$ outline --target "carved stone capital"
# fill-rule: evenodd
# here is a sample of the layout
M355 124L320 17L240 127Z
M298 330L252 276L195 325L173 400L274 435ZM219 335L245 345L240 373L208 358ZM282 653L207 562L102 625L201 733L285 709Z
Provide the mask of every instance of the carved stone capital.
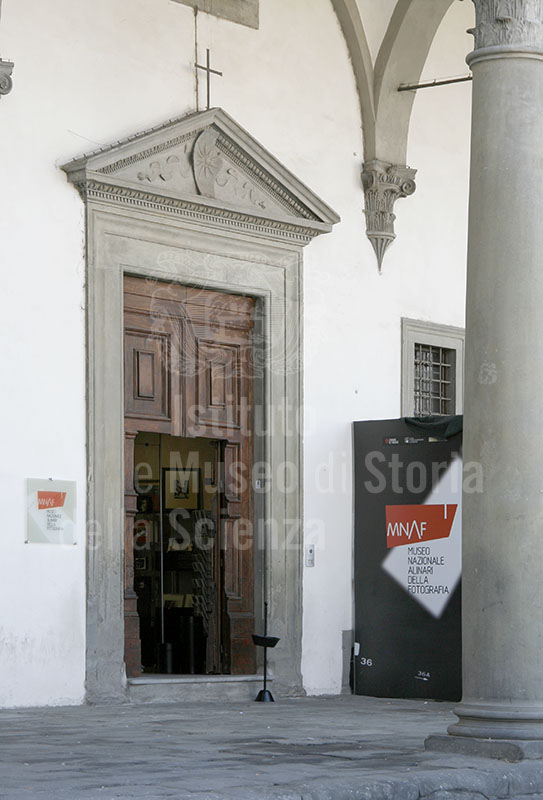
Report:
M11 76L14 68L14 64L13 62L0 59L0 96L6 95L11 91L13 84Z
M366 231L377 257L380 272L385 252L395 238L394 223L396 217L393 211L396 200L413 194L416 188L415 180L416 170L408 167L394 165L378 160L373 160L363 164L362 176L365 198Z
M543 51L543 3L539 0L473 0L476 13L476 26L467 32L474 34L475 44L475 51L490 47L508 47L534 49Z

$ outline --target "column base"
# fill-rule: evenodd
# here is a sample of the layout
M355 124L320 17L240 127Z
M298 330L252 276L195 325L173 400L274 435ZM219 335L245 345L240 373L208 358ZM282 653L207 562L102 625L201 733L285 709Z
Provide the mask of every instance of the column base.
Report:
M517 740L532 741L543 740L543 706L535 703L529 703L518 705L496 701L487 703L481 702L463 702L453 710L458 717L458 722L448 727L448 734L457 737L467 737L480 739Z
M543 759L543 740L514 740L484 739L450 735L430 735L425 741L424 746L427 751L468 756L503 760L511 763L515 763L527 760Z

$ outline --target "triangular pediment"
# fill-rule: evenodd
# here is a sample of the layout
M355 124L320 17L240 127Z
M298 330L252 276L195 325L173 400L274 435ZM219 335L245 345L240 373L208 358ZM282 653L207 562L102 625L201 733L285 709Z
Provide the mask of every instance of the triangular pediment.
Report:
M221 109L212 109L174 120L72 161L63 167L71 181L81 188L85 185L105 187L102 192L114 199L136 195L159 198L171 207L196 206L217 213L217 219L224 219L234 214L272 224L275 230L280 230L281 224L306 230L308 238L329 230L339 220L339 216Z

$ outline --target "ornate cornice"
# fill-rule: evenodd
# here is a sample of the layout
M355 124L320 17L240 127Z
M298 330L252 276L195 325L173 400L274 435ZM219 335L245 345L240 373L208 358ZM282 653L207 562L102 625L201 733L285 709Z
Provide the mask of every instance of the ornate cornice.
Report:
M393 211L396 200L413 194L416 188L415 180L416 170L408 167L394 165L378 160L372 160L363 164L362 178L365 200L366 231L377 257L379 271L381 271L384 255L389 246L395 238L394 223L396 217Z
M242 232L291 242L302 245L309 243L319 231L310 230L304 226L280 220L262 219L249 214L205 205L194 201L179 199L132 188L118 186L92 179L78 181L75 185L80 195L85 202L95 201L135 208L141 211L156 212L194 221L225 227Z
M100 172L107 175L116 173L124 168L148 159L160 153L173 149L181 144L195 139L201 131L197 131L184 134L146 149L129 157L123 158L98 170Z
M260 168L245 155L241 149L237 147L229 138L223 135L219 135L216 142L217 148L222 152L228 155L232 161L249 176L251 176L263 191L271 192L275 197L276 201L280 203L285 209L303 218L317 220L316 215L311 213L305 206L301 204L276 181L272 177L269 173Z
M63 166L71 183L75 184L84 200L100 204L123 206L194 222L241 233L304 245L320 234L330 231L340 217L304 185L221 109L212 109L173 120L74 160Z
M11 91L13 84L11 76L14 68L14 64L13 62L0 59L0 96L7 95Z
M475 51L470 57L476 57L478 50L494 47L518 48L543 51L543 2L539 0L473 0L476 13L476 26L468 31L474 35L475 43Z

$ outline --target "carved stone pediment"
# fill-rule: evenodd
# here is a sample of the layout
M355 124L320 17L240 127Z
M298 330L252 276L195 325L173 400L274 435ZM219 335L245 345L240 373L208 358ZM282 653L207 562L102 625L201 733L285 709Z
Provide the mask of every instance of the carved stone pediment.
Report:
M322 232L330 231L340 217L312 192L221 109L212 109L173 120L68 163L62 167L85 199L97 202L118 203L155 211L169 212L199 218L218 226L242 227L246 230L305 241Z

